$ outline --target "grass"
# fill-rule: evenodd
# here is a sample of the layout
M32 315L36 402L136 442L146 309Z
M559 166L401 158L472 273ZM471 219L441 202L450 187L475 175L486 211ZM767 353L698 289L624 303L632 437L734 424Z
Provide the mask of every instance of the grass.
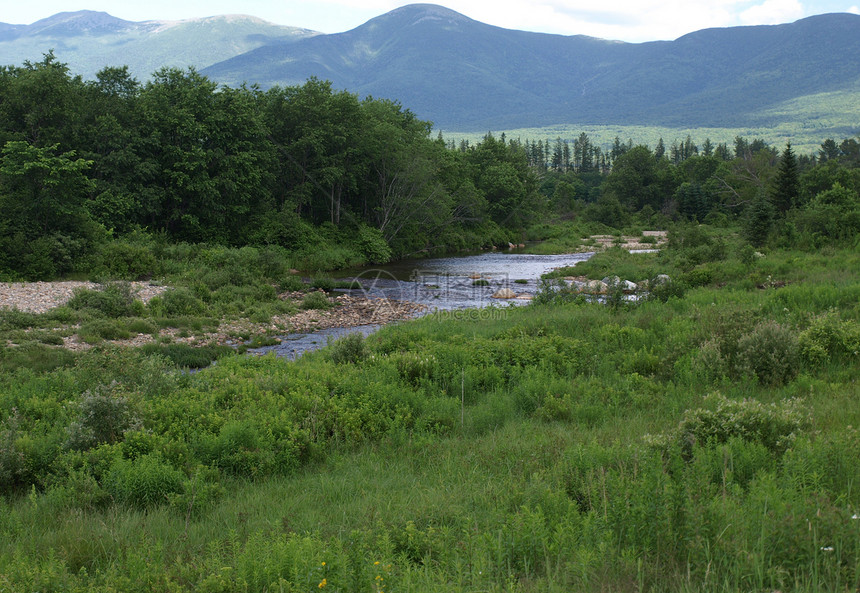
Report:
M711 277L673 297L614 307L576 301L515 308L485 320L427 318L387 327L368 338L340 342L290 363L270 357L222 357L215 366L189 376L172 370L195 349L170 345L129 352L101 347L77 356L72 364L35 371L8 367L0 377L0 471L6 472L0 510L0 590L132 590L134 583L174 591L282 590L405 591L737 591L741 590L840 591L857 589L860 561L858 466L860 307L860 257L855 250L831 248L817 253L770 249L751 262L740 258L735 238L713 232L704 239L685 234L660 253L631 256L613 248L594 257L583 271L643 277L668 271L679 278L707 269ZM87 450L69 449L67 435L97 429L113 438ZM24 317L9 315L6 326L20 328ZM777 350L786 353L774 362L758 354ZM125 409L121 422L109 411Z

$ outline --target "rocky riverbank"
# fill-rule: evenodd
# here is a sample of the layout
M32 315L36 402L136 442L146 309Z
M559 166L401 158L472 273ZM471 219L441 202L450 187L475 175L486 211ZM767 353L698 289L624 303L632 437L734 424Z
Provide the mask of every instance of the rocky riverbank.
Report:
M358 297L345 294L325 296L330 308L301 310L299 306L307 292L287 292L279 295L280 299L296 303L297 313L273 316L269 321L262 323L243 318L221 320L215 328L204 328L197 331L186 328L163 327L152 333L138 333L124 339L107 340L103 342L128 347L136 347L157 341L195 345L238 345L255 336L275 336L296 333L305 333L334 328L348 328L367 325L381 325L414 317L426 309L424 305L391 299ZM102 285L90 282L36 282L32 283L0 283L0 309L12 310L40 314L67 303L78 289L98 290ZM70 325L51 329L62 338L62 342L55 345L74 351L86 350L93 346L78 335L79 325ZM131 283L133 294L144 303L164 292L169 287L141 282ZM21 340L6 340L6 347L16 347ZM31 332L24 330L24 336Z

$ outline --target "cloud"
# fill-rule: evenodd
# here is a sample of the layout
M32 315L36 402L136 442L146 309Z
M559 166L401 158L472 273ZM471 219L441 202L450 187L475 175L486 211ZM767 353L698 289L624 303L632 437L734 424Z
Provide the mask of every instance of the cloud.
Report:
M846 12L860 15L860 7L859 7L855 5L847 9Z
M741 23L747 25L772 24L778 24L795 21L805 16L805 12L802 6L798 0L767 0L763 3L752 7L740 13L739 18Z

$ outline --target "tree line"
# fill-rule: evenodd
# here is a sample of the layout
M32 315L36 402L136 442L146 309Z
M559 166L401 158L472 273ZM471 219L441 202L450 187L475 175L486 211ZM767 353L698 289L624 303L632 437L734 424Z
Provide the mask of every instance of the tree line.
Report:
M105 67L93 81L82 81L49 52L41 62L0 68L0 273L8 277L41 278L67 273L108 239L140 229L176 242L204 242L228 245L273 245L293 250L312 247L316 242L348 242L364 250L367 262L399 257L441 245L455 248L476 247L505 241L540 209L536 177L518 148L495 142L484 143L467 152L449 151L443 142L430 137L431 126L395 101L358 97L314 78L300 86L269 89L221 87L192 69L161 68L144 85L129 75L128 68Z
M749 227L750 240L761 244L774 230L802 235L812 244L855 236L860 145L856 139L824 141L818 154L795 156L789 144L781 153L763 141L737 138L733 148L706 140L700 149L689 137L666 148L662 138L654 149L616 138L612 147L599 148L583 133L574 140L534 141L487 135L477 144L447 142L400 103L333 90L331 83L312 78L303 85L262 90L255 86L221 87L193 69L161 68L144 84L133 78L126 67L106 67L91 82L74 75L50 52L39 62L0 68L0 276L7 279L48 278L87 269L87 263L110 239L141 231L173 242L202 242L232 246L266 245L293 251L318 250L330 244L348 244L365 263L379 262L433 250L487 247L521 238L532 223L557 218L575 218L621 228L636 215L640 221L661 225L680 218L700 221L740 217Z

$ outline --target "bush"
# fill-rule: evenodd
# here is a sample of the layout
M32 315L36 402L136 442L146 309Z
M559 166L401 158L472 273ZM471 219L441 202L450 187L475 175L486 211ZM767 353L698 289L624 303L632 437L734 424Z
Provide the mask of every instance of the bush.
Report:
M148 454L131 461L123 459L117 460L112 466L107 481L107 489L117 501L141 508L149 508L169 501L171 495L182 493L185 477L181 472L165 462L158 456L154 454Z
M104 319L98 319L83 323L77 332L80 339L85 342L92 344L97 343L102 340L108 340L127 339L131 337L131 333L126 328L116 321Z
M106 244L100 251L99 256L100 264L96 266L95 271L113 278L121 278L127 280L138 280L153 277L158 271L158 265L156 259L148 247L141 245L117 240Z
M206 305L188 289L183 287L167 290L160 298L159 302L153 304L154 298L150 302L150 310L154 312L155 309L162 309L167 316L177 317L178 316L194 316L203 314L206 309Z
M743 336L738 340L737 363L737 371L740 376L754 376L761 382L768 385L778 385L788 382L798 373L799 349L797 338L789 329L774 322L769 321L758 325L748 334Z
M359 228L358 232L357 243L358 248L368 263L375 264L384 264L391 260L392 252L390 247L379 230L362 224Z
M809 422L809 418L797 400L789 400L779 404L766 404L750 399L730 400L719 394L711 394L705 401L716 401L715 409L696 409L687 411L676 429L649 439L652 444L662 447L678 446L688 460L695 446L709 446L726 443L734 437L764 445L769 451L780 454L786 451Z
M356 363L363 361L368 355L365 339L363 334L359 332L353 332L333 342L330 346L329 351L331 359L335 364Z
M333 305L323 292L316 291L305 295L300 306L301 309L309 310L314 309L330 309Z
M127 398L123 396L116 395L117 385L113 384L109 386L100 386L90 391L85 392L80 403L79 418L67 428L68 436L66 443L67 448L75 450L85 450L104 443L110 444L121 440L126 431L137 425L139 421L135 415Z
M143 304L135 300L129 283L112 283L105 286L100 290L80 289L76 290L73 297L68 303L69 307L76 310L86 310L105 317L115 318L140 314L143 310Z
M800 334L798 341L801 356L806 362L814 365L823 363L833 357L858 357L860 353L860 324L852 320L842 320L837 310L831 310L826 313L815 317L809 327Z

